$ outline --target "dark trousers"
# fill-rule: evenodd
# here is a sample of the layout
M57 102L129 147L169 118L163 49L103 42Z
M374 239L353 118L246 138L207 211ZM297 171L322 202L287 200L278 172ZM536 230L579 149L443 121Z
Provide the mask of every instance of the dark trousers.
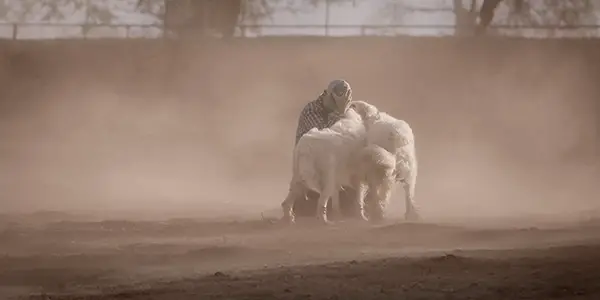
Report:
M293 210L295 217L316 217L317 201L318 203L319 194L312 191L307 192L306 200L299 199L294 203ZM340 204L342 212L342 216L345 218L354 218L359 215L358 208L358 204L356 201L356 193L355 189L345 188L340 193ZM332 217L332 201L329 201L327 207L327 212L328 218Z

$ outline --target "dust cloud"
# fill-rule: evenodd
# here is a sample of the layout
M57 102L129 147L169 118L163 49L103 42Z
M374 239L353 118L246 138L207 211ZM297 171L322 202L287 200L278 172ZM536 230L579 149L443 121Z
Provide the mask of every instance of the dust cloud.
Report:
M212 298L227 292L229 298L247 298L248 294L280 299L301 295L316 299L345 298L424 298L453 296L504 299L507 294L542 299L599 294L597 258L600 227L598 144L600 86L596 85L600 61L594 41L549 41L430 39L422 38L325 40L296 38L279 40L192 41L174 45L167 41L125 41L13 42L0 45L0 266L0 296L23 296L32 299L111 299L123 297L134 299ZM416 135L419 170L416 197L424 222L397 222L404 212L402 188L395 189L388 223L377 225L348 222L316 227L300 223L290 228L259 216L280 217L279 204L287 192L295 127L300 109L319 94L330 79L342 77L352 84L355 98L368 101L410 123ZM540 224L565 219L565 224Z
M466 41L401 39L395 42L367 41L236 41L223 44L173 46L145 43L140 45L96 42L55 44L31 43L4 45L2 101L0 176L0 199L3 211L58 210L156 217L207 217L243 215L258 217L260 212L269 211L275 215L287 190L294 132L298 114L304 104L314 99L332 78L343 77L353 85L355 98L371 101L385 111L408 121L415 131L420 165L416 196L425 218L444 220L573 213L598 209L598 100L597 73L589 53L594 46L537 42L512 42L484 41L471 44ZM398 188L393 196L392 215L403 214L402 190Z

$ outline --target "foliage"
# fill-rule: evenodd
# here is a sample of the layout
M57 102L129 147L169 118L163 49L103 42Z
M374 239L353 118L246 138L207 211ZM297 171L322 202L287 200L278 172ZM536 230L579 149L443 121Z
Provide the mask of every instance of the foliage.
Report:
M0 0L0 19L13 23L77 23L82 24L85 20L85 11L86 9L84 0Z
M108 24L131 23L131 20L136 19L135 24L146 24L146 25L162 23L162 19L161 17L164 13L164 2L161 0L148 0L138 6L137 0L121 0L117 1L95 0L86 0L88 3L88 22L96 24Z
M548 26L561 27L576 27L580 25L593 24L596 20L595 7L592 0L517 0L508 1L504 0L496 10L505 10L505 16L494 20L495 23L519 26L529 26L544 27Z
M476 18L478 14L481 27L487 27L490 23L503 26L548 28L549 32L563 28L575 28L579 26L594 25L598 22L598 8L600 1L590 0L461 0L452 0L452 7L447 6L450 1L430 2L421 2L406 0L390 0L381 8L380 17L393 22L401 21L406 14L417 12L426 12L435 13L452 11L456 17L456 26L460 27L468 23L476 24Z
M570 28L569 32L579 36L585 35L585 30L587 25L596 25L598 20L596 8L592 0L485 0L480 13L480 28L483 33L490 23L512 27L520 27L525 29L530 28L545 29L544 33L539 32L535 35L542 36L551 36L558 35L559 30L563 32L565 28Z
M72 24L83 25L87 23L104 24L132 23L131 19L135 18L135 24L156 24L159 20L151 15L160 15L163 1L151 0L147 0L148 4L139 7L135 7L138 0L120 0L116 1L100 0L0 0L0 20L12 23L45 24L51 23L56 24Z
M319 5L326 2L333 3L357 0L244 0L238 1L216 0L166 0L166 11L162 17L170 29L177 30L181 30L181 28L194 29L202 28L208 24L208 29L220 31L221 30L229 30L222 28L240 25L249 26L249 30L256 31L260 31L260 24L270 21L275 13L290 13L295 14L304 13L308 13L315 10ZM139 7L144 3L152 0L139 0ZM207 15L210 20L205 20ZM223 19L227 23L223 25ZM220 20L214 21L215 18ZM229 24L233 22L236 24Z

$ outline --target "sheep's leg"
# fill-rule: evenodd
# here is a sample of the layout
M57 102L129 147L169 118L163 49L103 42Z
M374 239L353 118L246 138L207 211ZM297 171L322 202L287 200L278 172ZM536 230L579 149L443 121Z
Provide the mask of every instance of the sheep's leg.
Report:
M328 224L329 222L327 215L327 205L329 200L335 193L340 191L335 189L340 187L336 185L335 168L325 168L321 173L322 175L321 180L322 178L321 185L322 187L320 195L317 206L317 218L322 222ZM339 205L339 197L338 199L338 207Z
M324 190L320 195L317 206L317 216L318 220L326 224L329 224L330 222L327 217L327 205L330 197L333 193L330 189L328 190Z
M335 220L341 220L342 218L342 210L340 200L340 191L339 189L336 191L334 191L331 197L332 203L332 207L333 215Z
M317 216L318 220L326 224L330 223L327 217L327 207L329 200L332 196L334 197L338 197L338 207L339 205L339 196L333 196L338 192L335 185L333 180L325 180L324 187L321 192L318 200L317 209ZM333 205L332 209L335 209L335 205ZM334 176L329 176L332 177Z
M379 187L375 184L369 182L366 198L367 207L369 216L368 221L376 223L383 220L383 208L380 206L381 202L379 194Z
M362 181L361 177L357 175L353 175L350 180L350 184L351 188L348 189L351 191L347 200L353 202L352 204L354 209L351 214L353 218L358 218L362 220L367 220L365 213L365 196L366 188Z
M383 221L385 218L385 214L391 195L394 186L395 180L391 179L385 179L378 188L377 196L375 207L377 219L374 221Z
M365 194L367 190L365 185L359 182L359 183L354 186L356 186L355 195L355 200L358 206L358 218L363 221L367 221L368 219L366 215L365 208Z
M401 177L400 182L402 183L405 194L405 220L412 221L418 221L420 218L418 210L415 201L414 197L415 193L415 188L417 177L418 166L417 162L416 157L413 149L413 154L409 156L405 164L400 166L399 170L401 171Z
M376 223L383 221L387 205L395 180L393 170L372 170L368 173L367 180L368 188L367 201L369 216L369 221Z
M306 190L302 184L294 181L291 181L288 194L285 200L281 204L283 212L283 222L294 223L295 219L293 212L293 208L295 201L306 196Z
M420 218L415 202L414 198L415 190L415 180L406 180L402 182L405 193L405 219L409 221L418 221Z
M320 195L317 205L317 217L322 223L328 224L329 222L327 215L327 207L329 200L334 194L334 193L339 192L336 188L340 189L339 188L337 177L336 158L334 155L328 155L317 168L319 177ZM332 208L335 210L337 208L334 206L339 206L339 197L336 205L335 203Z

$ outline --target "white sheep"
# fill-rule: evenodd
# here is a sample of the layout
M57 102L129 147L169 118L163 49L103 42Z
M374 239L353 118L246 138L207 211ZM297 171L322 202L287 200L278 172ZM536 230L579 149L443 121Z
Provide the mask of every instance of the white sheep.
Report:
M326 209L330 196L332 199L332 208L335 216L339 216L341 212L338 191L344 186L356 189L355 193L362 218L366 220L364 213L364 191L366 182L370 188L379 191L376 195L388 195L394 182L394 173L396 162L393 155L377 145L367 146L365 127L359 114L350 109L343 118L342 118L331 127L320 130L314 128L301 137L294 149L293 158L293 171L289 194L282 204L284 219L290 222L294 222L292 208L296 199L303 198L301 194L308 190L312 190L320 194L317 206L317 217L325 223L330 223L327 219Z
M419 219L419 214L415 204L414 195L417 176L418 166L415 148L415 138L412 130L408 123L402 120L397 119L384 112L379 111L377 107L364 101L353 101L352 108L362 116L367 133L367 142L381 147L393 154L396 162L395 175L396 181L402 183L405 194L405 219L410 220L415 220ZM367 201L369 215L373 214L372 218L383 218L386 202L376 201L372 201L368 196Z

